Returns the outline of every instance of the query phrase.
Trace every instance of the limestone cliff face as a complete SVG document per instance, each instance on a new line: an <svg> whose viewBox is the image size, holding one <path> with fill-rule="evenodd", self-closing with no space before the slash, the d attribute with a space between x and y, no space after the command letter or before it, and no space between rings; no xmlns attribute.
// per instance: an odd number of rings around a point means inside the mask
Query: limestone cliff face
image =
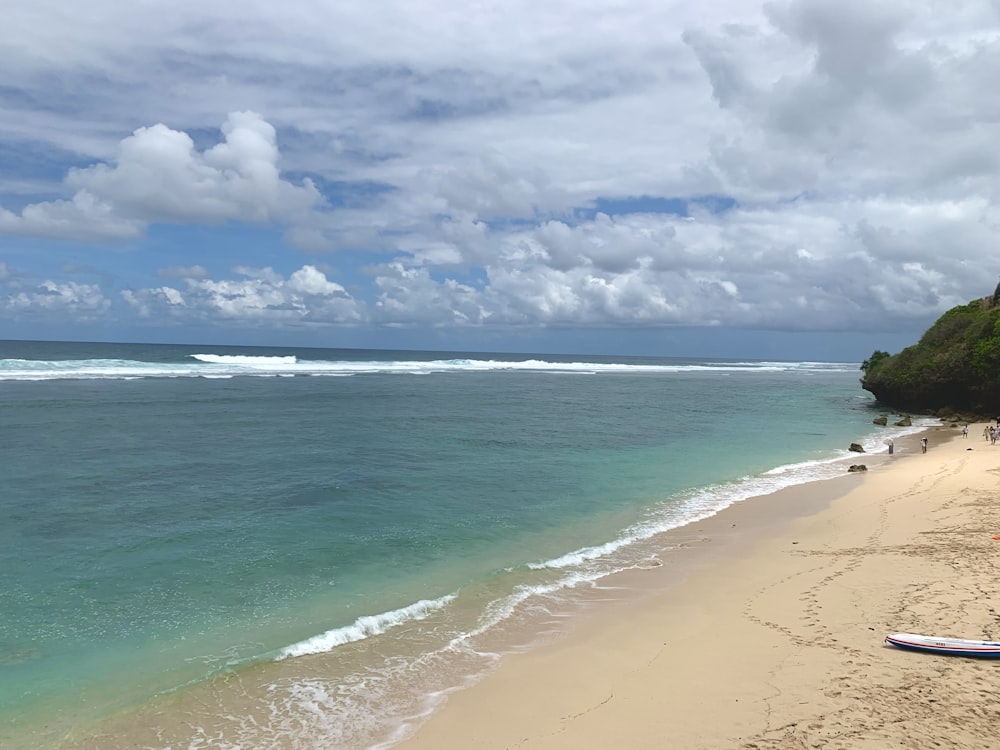
<svg viewBox="0 0 1000 750"><path fill-rule="evenodd" d="M923 335L918 343L893 356L877 350L863 365L862 387L872 393L880 402L897 409L933 414L961 414L992 419L1000 414L1000 284L992 295L949 310Z"/></svg>

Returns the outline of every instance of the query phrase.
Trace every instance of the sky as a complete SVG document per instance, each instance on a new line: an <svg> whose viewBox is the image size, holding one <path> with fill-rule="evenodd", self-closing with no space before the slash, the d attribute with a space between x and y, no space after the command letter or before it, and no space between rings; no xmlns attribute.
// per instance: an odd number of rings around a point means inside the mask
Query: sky
<svg viewBox="0 0 1000 750"><path fill-rule="evenodd" d="M1000 0L703 0L420 0L266 0L143 0L6 0L0 32L0 339L27 339L777 358L859 361L876 349L895 352L912 343L944 310L992 294L1000 278Z"/></svg>

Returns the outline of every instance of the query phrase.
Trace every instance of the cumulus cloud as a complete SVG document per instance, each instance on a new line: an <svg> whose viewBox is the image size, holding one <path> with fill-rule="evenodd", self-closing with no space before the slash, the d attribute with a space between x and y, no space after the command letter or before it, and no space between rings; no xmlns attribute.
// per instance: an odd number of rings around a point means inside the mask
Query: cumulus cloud
<svg viewBox="0 0 1000 750"><path fill-rule="evenodd" d="M29 286L18 284L7 290L5 294L0 291L0 308L6 316L19 320L60 320L70 317L80 322L86 322L103 319L111 308L111 302L104 295L99 286L92 284L84 284L70 281L58 283L50 280Z"/></svg>
<svg viewBox="0 0 1000 750"><path fill-rule="evenodd" d="M314 266L305 265L286 278L269 267L259 268L245 267L234 269L237 278L216 280L187 275L181 288L166 286L123 290L121 295L126 304L143 318L161 317L172 322L192 323L222 319L230 323L270 326L318 324L353 324L362 321L364 309L341 285L327 279L326 275Z"/></svg>
<svg viewBox="0 0 1000 750"><path fill-rule="evenodd" d="M121 142L114 161L70 170L63 184L73 192L72 199L30 203L18 214L4 210L0 211L0 231L64 238L120 239L138 237L151 223L219 223L231 220L259 223L290 222L303 218L310 210L322 203L322 196L309 179L296 186L280 177L276 130L259 115L252 112L232 112L222 127L223 141L200 153L189 135L160 124L139 128Z"/></svg>
<svg viewBox="0 0 1000 750"><path fill-rule="evenodd" d="M123 240L140 236L146 228L146 222L118 215L112 205L86 190L80 190L69 200L55 200L28 205L18 214L0 207L0 232L61 239L84 240Z"/></svg>

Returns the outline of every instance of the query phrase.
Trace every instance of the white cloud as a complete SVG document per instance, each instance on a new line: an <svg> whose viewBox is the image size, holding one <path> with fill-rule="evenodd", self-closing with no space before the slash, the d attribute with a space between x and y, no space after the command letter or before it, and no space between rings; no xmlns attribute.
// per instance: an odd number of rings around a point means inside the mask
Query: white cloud
<svg viewBox="0 0 1000 750"><path fill-rule="evenodd" d="M223 141L201 153L196 150L191 136L161 124L140 128L121 142L114 163L70 169L64 184L74 192L72 199L29 204L17 215L9 211L0 211L0 231L64 238L75 237L118 239L138 237L150 223L219 223L229 220L263 223L296 221L322 202L322 197L308 178L299 187L281 179L275 129L254 112L231 112L222 127Z"/></svg>
<svg viewBox="0 0 1000 750"><path fill-rule="evenodd" d="M286 278L270 268L234 268L239 278L218 280L187 277L183 288L165 286L123 290L122 299L143 318L161 318L176 323L189 323L217 319L231 323L269 326L319 324L353 324L362 321L363 309L339 284L329 281L324 273L307 264Z"/></svg>
<svg viewBox="0 0 1000 750"><path fill-rule="evenodd" d="M385 325L473 325L487 322L492 315L484 306L481 293L471 286L459 283L452 279L435 281L426 268L406 268L400 263L392 263L380 269L375 280L379 293L372 312L374 320Z"/></svg>
<svg viewBox="0 0 1000 750"><path fill-rule="evenodd" d="M688 3L487 1L470 8L438 0L420 4L379 0L361 4L176 2L126 8L99 0L84 7L61 0L14 3L0 55L10 93L0 105L0 140L27 154L49 154L0 184L0 232L81 240L128 238L146 258L145 278L130 267L124 301L149 319L304 324L575 326L715 325L824 330L907 326L989 291L999 272L1000 98L991 95L1000 65L1000 16L990 0L921 1L797 0ZM285 245L263 249L244 235L223 252L235 278L221 278L204 259L216 246L192 252L141 242L150 224L226 226L226 222L279 224L288 243L311 252L338 250L336 271L305 262ZM645 210L640 197L689 208L687 217ZM712 195L729 209L715 212L697 200ZM52 175L49 196L32 195ZM228 111L219 142L213 130Z"/></svg>
<svg viewBox="0 0 1000 750"><path fill-rule="evenodd" d="M0 231L31 236L78 240L95 240L106 239L119 240L135 238L145 230L145 222L117 215L112 205L86 190L80 190L69 200L49 201L26 206L19 215L0 207Z"/></svg>
<svg viewBox="0 0 1000 750"><path fill-rule="evenodd" d="M336 295L347 296L345 289L339 284L329 281L323 273L313 266L303 266L289 277L287 285L292 292L308 296L320 296L324 297Z"/></svg>
<svg viewBox="0 0 1000 750"><path fill-rule="evenodd" d="M110 309L110 302L103 294L99 286L74 282L55 283L49 279L36 285L11 289L6 295L0 294L0 308L5 314L17 319L58 319L68 315L79 322L87 322L104 318Z"/></svg>

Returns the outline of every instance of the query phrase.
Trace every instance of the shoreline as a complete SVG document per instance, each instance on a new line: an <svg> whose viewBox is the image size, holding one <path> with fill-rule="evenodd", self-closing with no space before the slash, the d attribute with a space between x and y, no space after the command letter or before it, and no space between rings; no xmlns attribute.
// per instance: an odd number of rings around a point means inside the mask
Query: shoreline
<svg viewBox="0 0 1000 750"><path fill-rule="evenodd" d="M809 483L745 501L682 529L690 555L663 554L672 563L656 569L618 573L602 583L602 589L620 588L630 593L593 609L553 640L525 652L506 656L498 668L477 684L449 696L447 702L394 747L403 750L518 747L528 749L631 747L733 748L930 746L988 748L996 723L983 703L992 693L990 662L908 653L883 644L890 631L1000 640L1000 600L990 601L998 568L992 557L1000 527L1000 510L990 500L1000 453L980 437L984 423L974 423L965 439L957 427L937 426L897 442L897 455L861 454L856 462L869 464L869 472ZM919 439L930 439L927 455L920 452Z"/></svg>
<svg viewBox="0 0 1000 750"><path fill-rule="evenodd" d="M769 535L774 527L819 512L833 501L861 483L884 464L909 460L915 454L919 457L919 436L947 429L934 427L896 439L897 452L894 458L883 452L856 454L836 460L844 472L831 478L820 478L773 492L740 500L709 517L661 533L642 544L657 559L655 566L629 569L608 575L589 586L580 586L563 608L552 612L548 625L541 632L514 629L491 644L504 654L499 671L504 674L504 664L525 654L542 654L584 635L615 625L616 619L632 617L634 612L646 610L662 597L714 565L724 565ZM149 743L148 732L134 725L134 719L142 716L141 725L162 723L168 734L194 721L204 701L213 699L211 683L187 695L171 695L118 716L92 726L90 731L79 726L64 746L84 749ZM479 684L470 688L450 689L437 695L448 695L447 703L420 717L412 716L405 726L414 735L402 741L397 733L392 741L372 747L410 747L410 742L417 742L425 726L435 722L469 691L479 690ZM294 661L271 666L268 680L296 679L298 665L306 673L323 669L323 663L340 657L319 655L302 662ZM873 471L859 474L847 473L847 465L865 462ZM245 715L264 719L250 701L245 703ZM492 669L475 679L486 685L498 674ZM249 695L258 677L245 681L240 677ZM452 747L468 747L468 741L456 739ZM430 746L450 747L435 740ZM230 714L237 707L229 705Z"/></svg>

